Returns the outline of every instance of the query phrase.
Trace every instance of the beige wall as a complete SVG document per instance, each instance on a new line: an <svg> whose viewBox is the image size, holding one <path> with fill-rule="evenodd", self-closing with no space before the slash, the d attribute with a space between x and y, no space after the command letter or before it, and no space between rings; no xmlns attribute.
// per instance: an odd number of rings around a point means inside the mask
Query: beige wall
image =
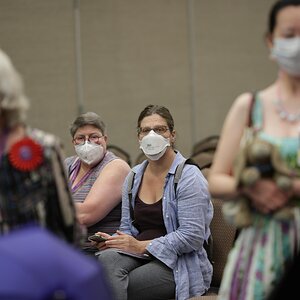
<svg viewBox="0 0 300 300"><path fill-rule="evenodd" d="M110 142L118 145L130 152L133 161L139 153L135 130L138 114L149 103L166 105L173 114L178 135L177 146L185 155L189 155L194 139L199 140L210 134L219 134L227 110L235 97L242 92L256 90L268 84L274 79L275 67L269 60L268 53L263 39L266 28L268 10L273 1L269 0L222 0L216 1L200 0L80 0L80 15L83 99L84 111L94 111L101 115L108 126ZM0 47L8 53L24 77L27 93L32 103L29 124L57 134L64 142L67 156L72 153L68 127L79 111L76 96L76 67L74 21L74 0L0 0ZM193 21L193 44L190 43L189 21ZM193 4L192 19L188 7ZM192 74L190 67L191 57L193 64ZM191 56L191 44L195 55Z"/></svg>

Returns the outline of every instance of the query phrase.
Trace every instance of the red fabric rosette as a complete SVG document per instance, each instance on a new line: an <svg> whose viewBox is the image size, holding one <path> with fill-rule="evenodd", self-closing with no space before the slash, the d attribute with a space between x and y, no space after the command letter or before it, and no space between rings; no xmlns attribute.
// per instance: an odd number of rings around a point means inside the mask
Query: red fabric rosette
<svg viewBox="0 0 300 300"><path fill-rule="evenodd" d="M14 168L18 170L26 172L27 171L31 171L37 168L43 161L43 150L40 145L30 138L26 137L13 145L10 150L8 154L9 159Z"/></svg>

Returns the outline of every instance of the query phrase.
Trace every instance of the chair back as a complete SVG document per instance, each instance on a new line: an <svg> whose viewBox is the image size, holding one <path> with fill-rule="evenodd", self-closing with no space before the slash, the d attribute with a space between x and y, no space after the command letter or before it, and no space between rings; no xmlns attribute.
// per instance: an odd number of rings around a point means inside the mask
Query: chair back
<svg viewBox="0 0 300 300"><path fill-rule="evenodd" d="M192 152L190 158L201 168L202 172L206 178L208 176L209 168L211 167L216 148L219 140L219 136L217 135L213 135L205 138L196 143L193 147Z"/></svg>
<svg viewBox="0 0 300 300"><path fill-rule="evenodd" d="M114 153L115 155L124 160L131 166L131 159L129 153L127 152L123 149L118 146L110 144L108 145L107 146L107 150L108 150Z"/></svg>
<svg viewBox="0 0 300 300"><path fill-rule="evenodd" d="M234 226L226 222L223 216L222 211L222 200L213 198L212 201L214 209L214 215L210 225L211 232L213 239L213 253L212 255L214 263L213 275L212 282L211 286L219 288L221 283L223 272L227 259L227 257L233 245L236 238L237 230Z"/></svg>
<svg viewBox="0 0 300 300"><path fill-rule="evenodd" d="M146 159L147 159L146 155L142 152L140 152L135 161L135 165L137 165L141 163Z"/></svg>
<svg viewBox="0 0 300 300"><path fill-rule="evenodd" d="M200 152L205 152L215 150L217 146L220 136L218 135L210 135L195 143L192 148L192 155L194 155Z"/></svg>

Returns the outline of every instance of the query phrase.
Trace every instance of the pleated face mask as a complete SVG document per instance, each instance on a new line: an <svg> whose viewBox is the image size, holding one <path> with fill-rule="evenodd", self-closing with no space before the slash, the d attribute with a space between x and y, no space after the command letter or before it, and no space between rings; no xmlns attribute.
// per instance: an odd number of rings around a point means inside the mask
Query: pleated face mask
<svg viewBox="0 0 300 300"><path fill-rule="evenodd" d="M295 76L300 76L300 37L295 37L293 38L276 38L274 41L274 45L271 52L272 57L275 58L280 68L284 70L289 74Z"/></svg>

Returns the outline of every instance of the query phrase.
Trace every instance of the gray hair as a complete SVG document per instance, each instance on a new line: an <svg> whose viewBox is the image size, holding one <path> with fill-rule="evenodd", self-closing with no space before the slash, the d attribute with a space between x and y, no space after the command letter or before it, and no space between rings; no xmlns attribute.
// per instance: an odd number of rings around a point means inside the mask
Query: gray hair
<svg viewBox="0 0 300 300"><path fill-rule="evenodd" d="M70 128L70 133L73 138L78 129L82 127L87 125L91 125L99 129L102 133L104 136L106 133L106 127L105 123L101 120L100 116L93 112L88 112L78 116L71 125Z"/></svg>
<svg viewBox="0 0 300 300"><path fill-rule="evenodd" d="M24 93L23 82L22 77L14 67L10 59L7 54L0 49L0 116L4 118L7 126L12 127L17 124L25 122L26 118L26 114L29 107L29 102L27 98Z"/></svg>

